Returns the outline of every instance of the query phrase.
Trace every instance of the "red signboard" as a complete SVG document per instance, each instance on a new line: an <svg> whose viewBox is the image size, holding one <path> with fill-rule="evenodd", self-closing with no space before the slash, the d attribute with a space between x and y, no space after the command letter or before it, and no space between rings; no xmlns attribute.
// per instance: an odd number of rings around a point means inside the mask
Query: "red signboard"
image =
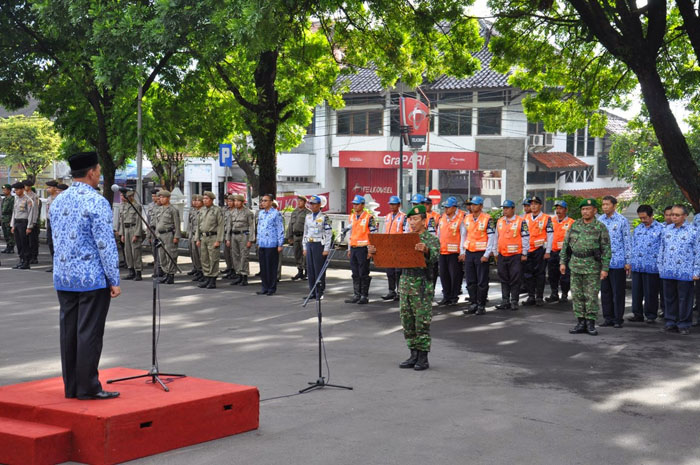
<svg viewBox="0 0 700 465"><path fill-rule="evenodd" d="M342 168L374 168L399 169L399 151L344 151L340 150L339 155L339 163ZM429 168L440 170L478 170L479 152L430 152ZM405 151L403 155L403 169L409 169L413 167L412 152ZM417 169L425 169L427 158L426 152L417 152Z"/></svg>
<svg viewBox="0 0 700 465"><path fill-rule="evenodd" d="M371 195L372 199L377 202L380 206L375 210L386 216L389 212L388 202L391 196L398 195L397 190L397 176L395 170L383 170L359 169L346 169L347 177L347 195L346 212L352 211L352 201L355 195L359 195L364 196Z"/></svg>
<svg viewBox="0 0 700 465"><path fill-rule="evenodd" d="M425 104L415 99L403 96L400 100L400 125L408 127L408 132L409 144L413 147L419 148L425 145L427 132L429 127L429 109Z"/></svg>
<svg viewBox="0 0 700 465"><path fill-rule="evenodd" d="M296 208L298 205L298 199L297 195L291 195L287 196L279 196L275 198L279 206L280 210L282 210L288 207ZM328 198L329 200L329 192L319 194L315 194L326 198L325 206L320 211L328 211L329 209Z"/></svg>
<svg viewBox="0 0 700 465"><path fill-rule="evenodd" d="M247 187L246 183L242 182L227 182L226 186L227 190L227 194L241 194L247 197Z"/></svg>

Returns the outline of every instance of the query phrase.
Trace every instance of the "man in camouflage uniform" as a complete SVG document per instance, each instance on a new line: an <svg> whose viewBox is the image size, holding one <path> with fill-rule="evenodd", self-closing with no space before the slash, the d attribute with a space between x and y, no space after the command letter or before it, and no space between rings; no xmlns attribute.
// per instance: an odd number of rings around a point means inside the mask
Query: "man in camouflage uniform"
<svg viewBox="0 0 700 465"><path fill-rule="evenodd" d="M203 195L203 206L199 211L197 228L196 229L196 237L197 245L200 249L202 269L205 280L197 287L211 289L216 289L216 281L219 271L220 247L224 237L224 216L221 208L213 203L215 196L213 192L207 191Z"/></svg>
<svg viewBox="0 0 700 465"><path fill-rule="evenodd" d="M159 262L165 276L160 281L165 284L174 284L174 275L177 269L177 245L181 236L180 221L180 216L179 212L170 202L171 193L164 189L159 191L159 201L161 206L157 218L156 226L155 230L161 243L161 248L159 251Z"/></svg>
<svg viewBox="0 0 700 465"><path fill-rule="evenodd" d="M228 245L230 244L233 262L233 267L235 276L230 285L248 286L249 264L249 251L255 241L255 217L252 211L245 207L245 196L236 193L233 197L234 207L229 219L227 226L228 233L225 237Z"/></svg>
<svg viewBox="0 0 700 465"><path fill-rule="evenodd" d="M426 210L424 205L417 205L412 207L407 214L408 222L412 232L419 234L420 242L415 245L415 250L422 252L425 256L426 268L403 268L399 283L400 307L400 315L406 341L411 353L410 358L399 364L400 368L412 368L417 371L429 369L428 354L431 345L430 326L432 316L432 303L434 295L434 287L432 273L434 264L438 261L440 253L440 243L437 237L426 230ZM367 250L372 254L376 249L371 245Z"/></svg>
<svg viewBox="0 0 700 465"><path fill-rule="evenodd" d="M3 197L1 205L1 220L3 234L6 242L6 248L0 253L10 254L14 253L15 240L11 230L10 224L14 207L14 196L12 195L11 188L12 188L10 184L5 184L3 187Z"/></svg>
<svg viewBox="0 0 700 465"><path fill-rule="evenodd" d="M293 210L287 229L286 238L289 244L293 246L293 250L298 273L292 277L293 282L298 279L306 280L306 264L303 254L304 250L303 243L304 228L306 217L310 212L306 207L307 197L298 194L297 199L298 201L297 208Z"/></svg>
<svg viewBox="0 0 700 465"><path fill-rule="evenodd" d="M201 260L200 251L196 244L195 234L198 221L198 214L202 204L202 196L198 194L192 195L191 207L188 218L188 226L187 228L189 241L188 245L193 266L193 269L187 274L193 277L192 281L204 281L204 277L202 273Z"/></svg>
<svg viewBox="0 0 700 465"><path fill-rule="evenodd" d="M568 331L572 334L587 333L591 335L598 335L595 325L598 309L598 295L601 280L607 277L612 254L608 229L604 224L596 219L597 205L595 199L585 199L580 204L582 218L575 221L571 226L565 237L560 256L560 271L562 275L566 273L568 264L571 274L571 282L572 300L574 313L578 320L578 324Z"/></svg>
<svg viewBox="0 0 700 465"><path fill-rule="evenodd" d="M126 194L122 194L122 201L119 208L118 227L118 232L120 240L124 247L125 260L130 273L124 278L127 280L142 281L142 251L143 229L142 223L139 215L142 208L139 202L134 199L134 190L129 190ZM130 200L134 208L130 205L129 200Z"/></svg>

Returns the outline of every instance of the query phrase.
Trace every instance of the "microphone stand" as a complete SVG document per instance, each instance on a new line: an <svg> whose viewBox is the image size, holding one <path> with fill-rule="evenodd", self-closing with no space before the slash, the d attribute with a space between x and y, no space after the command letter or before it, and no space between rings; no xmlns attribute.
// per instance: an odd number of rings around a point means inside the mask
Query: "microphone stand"
<svg viewBox="0 0 700 465"><path fill-rule="evenodd" d="M303 393L312 390L326 387L330 387L342 389L353 390L353 387L338 385L327 383L322 372L322 358L323 346L322 323L321 298L321 292L319 285L329 265L335 250L333 248L327 257L323 266L317 277L315 282L304 301L301 307L306 307L312 295L315 295L318 323L318 379L314 382L308 382L309 386L299 391L299 393Z"/></svg>
<svg viewBox="0 0 700 465"><path fill-rule="evenodd" d="M157 359L157 335L156 330L157 324L156 320L160 281L157 277L153 276L152 307L152 362L150 370L145 374L115 379L107 380L107 384L130 380L150 377L153 384L158 383L162 387L164 391L169 392L169 389L161 379L161 377L184 377L187 375L179 374L163 373L159 371ZM162 247L164 252L175 265L178 271L181 272L176 262L173 258L163 246L161 242L157 237L154 230L144 218L141 213L134 205L128 195L123 195L131 207L135 211L154 239L154 269L158 270L159 264L159 258L158 249Z"/></svg>

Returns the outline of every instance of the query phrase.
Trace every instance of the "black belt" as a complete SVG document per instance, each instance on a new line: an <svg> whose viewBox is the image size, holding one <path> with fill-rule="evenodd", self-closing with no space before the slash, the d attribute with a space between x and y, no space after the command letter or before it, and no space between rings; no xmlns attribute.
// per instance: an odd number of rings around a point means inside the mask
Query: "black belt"
<svg viewBox="0 0 700 465"><path fill-rule="evenodd" d="M134 226L136 226L136 223L124 223L124 227L128 228Z"/></svg>
<svg viewBox="0 0 700 465"><path fill-rule="evenodd" d="M293 232L293 234L295 237L299 237L303 236L303 232Z"/></svg>
<svg viewBox="0 0 700 465"><path fill-rule="evenodd" d="M16 218L15 221L15 223L19 222L28 223L28 219L23 219L19 218L21 219Z"/></svg>
<svg viewBox="0 0 700 465"><path fill-rule="evenodd" d="M248 230L244 231L238 231L234 230L233 232L232 230L232 234L236 235L243 234L248 234L249 232Z"/></svg>
<svg viewBox="0 0 700 465"><path fill-rule="evenodd" d="M206 237L209 237L217 234L217 232L202 232L201 234Z"/></svg>
<svg viewBox="0 0 700 465"><path fill-rule="evenodd" d="M163 234L169 233L173 233L175 231L174 227L173 229L163 230L158 230L158 233Z"/></svg>
<svg viewBox="0 0 700 465"><path fill-rule="evenodd" d="M597 254L595 250L588 250L590 251L582 252L576 252L572 251L572 255L577 258L586 258L593 257Z"/></svg>

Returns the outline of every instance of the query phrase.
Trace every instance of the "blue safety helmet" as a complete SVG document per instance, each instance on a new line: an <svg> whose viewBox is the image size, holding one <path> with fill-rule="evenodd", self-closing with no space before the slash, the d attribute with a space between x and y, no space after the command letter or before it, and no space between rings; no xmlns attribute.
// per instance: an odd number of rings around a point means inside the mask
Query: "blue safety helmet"
<svg viewBox="0 0 700 465"><path fill-rule="evenodd" d="M557 200L553 203L555 207L560 206L568 209L568 205L566 201L562 200Z"/></svg>
<svg viewBox="0 0 700 465"><path fill-rule="evenodd" d="M451 196L446 199L446 201L442 203L444 207L456 207L458 204L458 202L456 198L452 196Z"/></svg>
<svg viewBox="0 0 700 465"><path fill-rule="evenodd" d="M483 205L484 202L482 197L478 196L474 196L471 200L471 204L476 205Z"/></svg>
<svg viewBox="0 0 700 465"><path fill-rule="evenodd" d="M353 198L352 204L363 204L365 203L365 199L363 196L357 195Z"/></svg>
<svg viewBox="0 0 700 465"><path fill-rule="evenodd" d="M503 208L513 208L515 207L515 203L511 200L504 200L501 206Z"/></svg>
<svg viewBox="0 0 700 465"><path fill-rule="evenodd" d="M414 194L411 200L411 203L416 204L421 204L425 201L425 197L421 194Z"/></svg>
<svg viewBox="0 0 700 465"><path fill-rule="evenodd" d="M311 204L319 204L321 203L321 199L320 197L316 195L311 195L313 196L308 197L308 202Z"/></svg>
<svg viewBox="0 0 700 465"><path fill-rule="evenodd" d="M523 200L522 205L530 205L531 200L527 198Z"/></svg>
<svg viewBox="0 0 700 465"><path fill-rule="evenodd" d="M391 196L388 202L388 204L400 204L401 202L398 196Z"/></svg>

